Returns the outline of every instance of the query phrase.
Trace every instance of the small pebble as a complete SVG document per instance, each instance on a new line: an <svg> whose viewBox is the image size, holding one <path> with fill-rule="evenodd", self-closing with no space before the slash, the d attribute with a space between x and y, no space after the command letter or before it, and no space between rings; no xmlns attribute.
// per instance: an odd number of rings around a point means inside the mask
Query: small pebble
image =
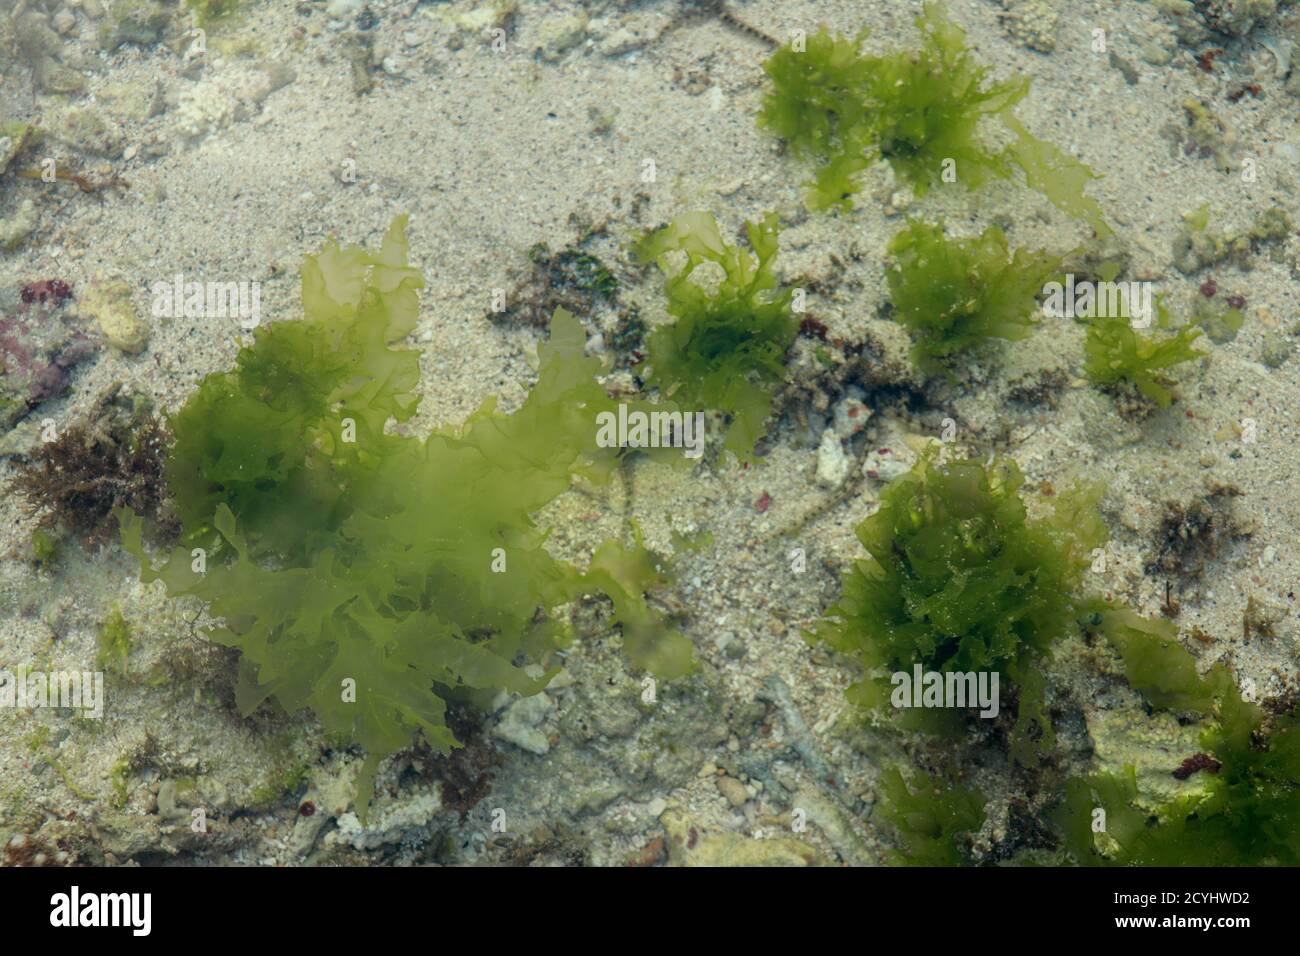
<svg viewBox="0 0 1300 956"><path fill-rule="evenodd" d="M833 429L826 429L823 433L817 454L816 475L817 484L824 488L834 490L842 485L849 471L849 461L845 454L840 440Z"/></svg>
<svg viewBox="0 0 1300 956"><path fill-rule="evenodd" d="M884 482L891 481L910 470L911 465L909 461L903 460L889 448L880 448L869 451L863 462L863 473L865 477Z"/></svg>
<svg viewBox="0 0 1300 956"><path fill-rule="evenodd" d="M872 415L872 410L861 400L861 391L855 388L835 405L833 411L833 425L836 435L843 440L847 440L861 431L867 424Z"/></svg>
<svg viewBox="0 0 1300 956"><path fill-rule="evenodd" d="M748 793L744 785L740 781L728 776L718 777L716 784L717 788L722 795L733 807L738 808L748 801Z"/></svg>

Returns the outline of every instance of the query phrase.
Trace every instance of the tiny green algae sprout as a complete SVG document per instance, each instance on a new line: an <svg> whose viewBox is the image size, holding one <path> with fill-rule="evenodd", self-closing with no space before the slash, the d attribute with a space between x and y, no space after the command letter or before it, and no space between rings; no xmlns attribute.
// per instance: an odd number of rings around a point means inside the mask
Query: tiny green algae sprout
<svg viewBox="0 0 1300 956"><path fill-rule="evenodd" d="M56 563L62 550L60 540L43 528L38 527L32 531L30 539L30 553L32 561L37 565L44 568L50 568Z"/></svg>
<svg viewBox="0 0 1300 956"><path fill-rule="evenodd" d="M185 4L192 13L196 23L200 27L207 27L230 16L241 4L243 0L185 0Z"/></svg>
<svg viewBox="0 0 1300 956"><path fill-rule="evenodd" d="M825 27L778 50L764 65L772 83L757 121L787 142L795 156L818 163L807 202L812 209L851 208L860 173L879 158L889 162L896 176L920 196L943 182L960 182L972 190L993 179L1011 179L1019 170L1027 183L1068 214L1091 224L1100 234L1110 233L1098 205L1083 192L1094 175L1089 168L1053 145L1032 136L1011 111L1030 91L1030 79L1022 77L1002 82L992 81L991 71L969 55L963 30L948 19L940 3L926 3L915 23L922 34L919 48L875 56L862 53L866 30L851 39L832 35ZM986 119L998 119L1016 142L1003 148L992 145L982 130Z"/></svg>
<svg viewBox="0 0 1300 956"><path fill-rule="evenodd" d="M551 556L533 516L579 478L603 482L617 469L619 449L598 445L597 417L618 410L597 379L601 362L584 354L586 336L578 319L559 309L539 353L538 379L517 411L502 415L490 398L459 427L437 431L421 439L386 428L414 414L419 376L418 352L394 347L415 325L422 278L408 263L404 216L390 228L378 253L331 243L303 264L303 319L261 325L231 370L209 375L168 422L175 437L167 467L183 529L182 543L156 568L142 546L143 518L119 510L124 547L141 561L142 581L163 580L170 594L199 597L219 624L208 636L242 653L235 701L246 715L270 698L288 712L310 707L327 734L358 742L368 754L358 779L357 811L364 820L381 759L411 744L418 733L438 753L458 745L444 716L449 701L483 705L503 691L526 695L541 691L557 671L555 655L571 638L559 609L594 591L608 594L630 660L664 679L693 669L692 644L650 609L644 594L666 582L658 560L640 545L605 542L585 572Z"/></svg>
<svg viewBox="0 0 1300 956"><path fill-rule="evenodd" d="M811 636L858 661L866 675L849 690L850 701L873 710L891 701L891 674L911 674L918 664L924 672L990 672L1020 689L1020 709L1012 746L1026 764L1035 760L1032 742L1050 743L1050 726L1037 701L1044 687L1035 665L1051 653L1054 643L1075 628L1083 601L1078 592L1095 550L1106 542L1107 533L1097 508L1101 488L1088 485L1055 495L1050 514L1031 520L1020 492L1024 477L1012 459L940 461L932 449L882 491L880 509L857 525L856 534L869 556L854 563L844 576L841 596ZM950 711L908 711L901 719L929 730L954 729Z"/></svg>
<svg viewBox="0 0 1300 956"><path fill-rule="evenodd" d="M1160 338L1143 336L1134 329L1132 320L1122 309L1119 314L1098 317L1088 320L1085 342L1085 372L1092 381L1100 385L1113 386L1126 382L1132 384L1140 394L1162 408L1169 407L1173 398L1169 380L1159 374L1164 370L1201 357L1205 354L1192 348L1192 344L1202 333L1201 329L1187 326L1177 329L1173 335ZM1159 327L1166 330L1169 325L1169 312L1157 297L1156 309Z"/></svg>
<svg viewBox="0 0 1300 956"><path fill-rule="evenodd" d="M132 630L119 608L115 607L102 623L96 636L97 651L96 656L96 667L102 670L120 674L126 674L132 642Z"/></svg>
<svg viewBox="0 0 1300 956"><path fill-rule="evenodd" d="M926 373L939 367L942 360L990 339L1016 340L1026 338L1034 328L1037 297L1047 281L1059 273L1063 257L1020 249L1011 254L1004 232L997 226L988 227L980 236L962 240L945 238L943 226L913 220L892 239L887 249L894 262L886 273L895 320L909 329L913 337L912 359Z"/></svg>
<svg viewBox="0 0 1300 956"><path fill-rule="evenodd" d="M1053 816L1075 861L1084 865L1171 866L1300 865L1300 722L1294 714L1268 715L1235 681L1223 665L1216 665L1204 676L1194 698L1214 700L1213 717L1200 737L1201 750L1170 771L1181 780L1195 776L1197 785L1167 804L1150 809L1138 805L1139 796L1133 767L1120 774L1102 774L1069 782L1064 802Z"/></svg>
<svg viewBox="0 0 1300 956"><path fill-rule="evenodd" d="M646 383L689 412L708 410L723 411L730 418L723 445L742 460L749 460L771 412L772 392L785 376L785 356L798 334L799 321L792 309L793 290L780 287L773 268L779 250L777 217L773 214L746 225L750 250L724 241L714 216L706 212L689 212L635 244L634 253L641 262L655 261L664 273L667 310L675 320L656 329L648 336Z"/></svg>

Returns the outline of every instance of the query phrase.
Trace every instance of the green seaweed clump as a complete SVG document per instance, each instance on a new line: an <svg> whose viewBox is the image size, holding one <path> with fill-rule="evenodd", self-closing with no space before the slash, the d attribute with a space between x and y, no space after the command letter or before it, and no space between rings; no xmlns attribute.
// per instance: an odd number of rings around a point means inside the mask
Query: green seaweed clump
<svg viewBox="0 0 1300 956"><path fill-rule="evenodd" d="M853 180L875 160L876 152L871 89L873 62L859 52L868 32L864 29L853 39L832 35L825 27L805 39L805 49L799 50L791 44L779 49L763 65L774 86L767 93L757 121L787 143L794 156L819 163L808 197L809 207L819 211L834 206L852 209L851 196L861 188Z"/></svg>
<svg viewBox="0 0 1300 956"><path fill-rule="evenodd" d="M422 277L406 265L405 219L391 228L378 255L330 244L319 254L306 260L301 276L305 321L258 328L255 346L241 351L233 371L208 376L168 422L174 440L164 470L186 543L210 539L219 505L224 505L244 524L243 537L253 555L280 554L299 561L320 548L354 511L359 498L375 498L377 468L408 443L384 430L388 421L404 422L414 414L418 401L414 391L419 379L419 352L388 348L415 328Z"/></svg>
<svg viewBox="0 0 1300 956"><path fill-rule="evenodd" d="M986 800L978 791L920 773L915 791L909 786L900 771L891 767L882 771L878 785L880 795L879 814L896 832L905 848L888 853L887 862L891 865L926 866L961 866L969 862L963 843L964 836L978 832L984 823Z"/></svg>
<svg viewBox="0 0 1300 956"><path fill-rule="evenodd" d="M1157 338L1142 336L1135 331L1127 313L1096 317L1088 321L1085 343L1085 371L1091 380L1100 385L1115 386L1122 382L1131 383L1142 396L1164 409L1171 404L1173 396L1169 381L1158 373L1164 370L1205 355L1190 346L1202 333L1199 328L1183 326L1172 337ZM1164 304L1157 300L1156 309L1159 328L1169 328L1169 316Z"/></svg>
<svg viewBox="0 0 1300 956"><path fill-rule="evenodd" d="M872 709L890 700L890 674L911 674L917 664L926 672L995 672L1019 686L1019 722L1012 739L1014 754L1025 763L1033 763L1038 741L1050 741L1051 726L1039 703L1044 684L1035 666L1075 624L1086 602L1076 596L1094 549L1105 543L1107 534L1097 509L1099 487L1081 487L1052 497L1053 513L1030 520L1020 493L1024 478L1013 459L957 460L941 464L932 450L882 491L880 509L862 521L855 530L869 557L856 561L844 576L842 594L812 636L857 660L868 674L848 691L851 701ZM952 711L909 711L920 722Z"/></svg>
<svg viewBox="0 0 1300 956"><path fill-rule="evenodd" d="M1293 715L1269 715L1237 687L1227 669L1218 664L1208 672L1197 695L1215 700L1214 717L1200 737L1203 750L1170 772L1184 779L1194 773L1200 775L1199 788L1149 812L1134 805L1138 795L1134 770L1070 781L1065 800L1056 815L1068 848L1077 862L1086 865L1176 866L1300 865L1300 719Z"/></svg>
<svg viewBox="0 0 1300 956"><path fill-rule="evenodd" d="M656 261L666 276L667 310L676 320L653 331L647 339L647 383L688 411L719 410L730 416L723 446L745 461L750 457L771 411L771 392L785 375L785 356L798 333L799 321L791 308L792 290L779 288L773 265L779 249L776 215L746 225L751 251L725 242L711 213L691 211L640 241L633 250L640 261ZM701 275L721 272L721 280L711 289L694 278L698 269ZM674 256L684 255L684 264Z"/></svg>
<svg viewBox="0 0 1300 956"><path fill-rule="evenodd" d="M408 263L404 216L391 227L378 254L330 243L302 267L303 320L261 325L231 371L210 374L168 423L175 440L167 465L184 540L157 569L141 547L142 518L120 511L124 547L141 560L143 581L163 580L171 594L198 596L223 623L209 637L242 653L235 701L246 715L271 698L288 712L310 707L328 734L357 742L368 752L358 780L357 811L364 820L380 761L420 736L443 755L459 745L445 720L449 702L483 705L504 690L526 696L540 691L557 671L551 655L569 641L568 628L553 612L593 591L608 593L632 663L670 679L693 667L691 642L651 613L643 594L663 582L654 559L639 546L604 545L586 573L550 556L533 514L569 488L573 477L604 481L617 465L619 449L596 445L596 416L617 407L596 380L601 362L584 355L586 337L576 317L558 310L540 352L539 378L518 410L501 415L490 398L460 426L416 438L385 427L415 413L419 353L391 347L414 327L422 278Z"/></svg>
<svg viewBox="0 0 1300 956"><path fill-rule="evenodd" d="M921 37L920 47L872 57L861 52L865 31L850 39L834 36L824 27L816 34L780 48L764 65L772 83L757 121L787 142L795 155L819 163L808 199L811 209L852 208L851 196L860 189L855 177L877 159L886 159L899 179L909 183L918 196L942 182L960 181L972 190L992 179L1010 179L1019 169L1028 184L1070 215L1086 220L1100 233L1109 233L1098 205L1083 193L1094 174L1082 163L1052 145L1030 135L1010 110L1029 93L1030 79L1023 77L1000 83L990 81L990 69L974 60L965 45L965 32L947 18L941 3L926 3L916 21ZM997 149L981 133L984 119L998 118L1017 142Z"/></svg>
<svg viewBox="0 0 1300 956"><path fill-rule="evenodd" d="M1035 324L1036 297L1048 280L1059 271L1063 258L1044 253L1019 249L1010 255L1006 238L1000 227L991 226L978 237L962 240L946 239L943 226L913 220L891 240L888 250L895 262L886 274L896 321L908 328L913 336L912 358L924 371L932 371L942 359L992 338L1015 340L1028 336Z"/></svg>

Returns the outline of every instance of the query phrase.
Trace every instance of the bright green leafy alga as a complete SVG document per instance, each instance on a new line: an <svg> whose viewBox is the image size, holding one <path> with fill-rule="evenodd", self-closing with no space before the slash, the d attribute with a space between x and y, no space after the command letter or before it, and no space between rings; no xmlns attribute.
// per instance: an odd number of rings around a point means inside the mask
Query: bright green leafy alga
<svg viewBox="0 0 1300 956"><path fill-rule="evenodd" d="M1011 179L1018 169L1027 183L1068 214L1086 221L1100 233L1109 233L1097 203L1083 193L1093 174L1088 167L1058 148L1031 135L1010 110L1029 93L1029 78L993 82L990 70L969 55L963 29L948 20L940 3L926 3L915 23L922 34L919 47L874 57L861 52L866 30L851 39L835 36L825 29L779 49L764 66L772 82L758 121L788 143L795 156L818 163L809 198L811 208L852 207L851 196L859 190L858 174L880 158L889 162L896 176L921 195L942 182L960 182L973 190L991 179ZM1015 142L997 147L982 129L987 119L998 119Z"/></svg>
<svg viewBox="0 0 1300 956"><path fill-rule="evenodd" d="M1085 371L1091 380L1098 384L1111 386L1126 382L1134 386L1141 395L1163 408L1171 404L1173 397L1169 381L1159 373L1175 366L1201 357L1205 354L1192 348L1192 344L1202 334L1201 329L1188 326L1179 327L1171 336L1155 337L1142 335L1133 328L1132 321L1126 313L1088 319L1085 343ZM1169 314L1163 303L1157 300L1156 309L1159 328L1166 329L1169 324Z"/></svg>
<svg viewBox="0 0 1300 956"><path fill-rule="evenodd" d="M525 669L529 662L545 666L566 640L566 628L551 612L591 591L610 595L631 661L665 678L681 675L692 667L690 642L649 610L643 592L663 582L653 558L640 547L607 542L585 572L551 557L532 515L567 489L574 475L600 481L616 466L619 450L596 445L596 415L617 409L596 379L601 363L584 355L586 337L577 318L558 310L540 354L538 379L519 410L505 416L488 399L462 426L415 439L387 427L414 414L419 353L392 347L414 326L421 278L406 262L405 219L392 226L378 254L331 244L303 265L303 320L262 325L231 371L210 375L169 422L176 438L168 465L185 542L156 570L141 547L142 518L121 511L124 546L142 560L142 580L162 579L172 595L195 595L223 622L209 636L242 652L237 702L245 714L272 698L287 711L310 707L327 732L358 742L368 753L358 784L358 813L364 817L380 759L409 745L418 733L439 753L457 745L444 717L448 700L484 703L502 691L531 695L544 687L556 669Z"/></svg>
<svg viewBox="0 0 1300 956"><path fill-rule="evenodd" d="M849 691L851 701L874 708L890 701L889 673L912 673L915 664L928 672L999 672L1003 695L1011 684L1020 686L1019 726L1011 744L1018 759L1032 764L1037 749L1031 741L1050 741L1051 728L1040 708L1043 686L1037 667L1058 640L1074 629L1084 600L1078 592L1095 548L1103 544L1108 536L1097 509L1099 488L1083 488L1053 496L1051 513L1039 519L1029 519L1020 491L1024 478L1012 459L940 461L932 451L883 489L880 509L860 523L855 532L869 556L854 563L844 576L841 595L814 636L857 660L867 674Z"/></svg>
<svg viewBox="0 0 1300 956"><path fill-rule="evenodd" d="M1015 340L1028 336L1035 325L1036 296L1061 267L1062 257L1020 249L1011 254L1003 231L992 225L979 236L962 240L945 238L943 226L912 220L888 244L893 263L886 273L895 320L907 327L914 338L912 358L925 371L933 370L942 359L993 338Z"/></svg>
<svg viewBox="0 0 1300 956"><path fill-rule="evenodd" d="M1086 623L1095 625L1119 655L1126 680L1155 707L1199 714L1209 713L1214 697L1212 689L1199 675L1194 657L1177 642L1177 627L1170 621L1157 618L1146 618L1129 609L1097 602L1095 612Z"/></svg>
<svg viewBox="0 0 1300 956"><path fill-rule="evenodd" d="M779 248L776 215L746 225L750 250L724 241L714 217L706 212L689 212L640 241L633 251L641 261L656 261L666 277L667 310L676 320L654 330L647 339L647 383L687 411L719 410L730 416L723 446L744 460L750 457L771 411L771 393L785 375L785 357L799 330L799 320L791 309L792 291L780 288L773 268Z"/></svg>

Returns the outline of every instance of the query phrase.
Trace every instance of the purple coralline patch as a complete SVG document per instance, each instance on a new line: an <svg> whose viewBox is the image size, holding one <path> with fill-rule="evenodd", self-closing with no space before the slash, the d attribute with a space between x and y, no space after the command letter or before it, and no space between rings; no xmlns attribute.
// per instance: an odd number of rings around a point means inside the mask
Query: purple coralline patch
<svg viewBox="0 0 1300 956"><path fill-rule="evenodd" d="M71 372L77 365L93 356L99 346L83 331L79 318L65 306L72 297L72 289L63 280L49 279L29 284L19 289L0 292L0 429L9 429L42 402L65 392L70 386Z"/></svg>

